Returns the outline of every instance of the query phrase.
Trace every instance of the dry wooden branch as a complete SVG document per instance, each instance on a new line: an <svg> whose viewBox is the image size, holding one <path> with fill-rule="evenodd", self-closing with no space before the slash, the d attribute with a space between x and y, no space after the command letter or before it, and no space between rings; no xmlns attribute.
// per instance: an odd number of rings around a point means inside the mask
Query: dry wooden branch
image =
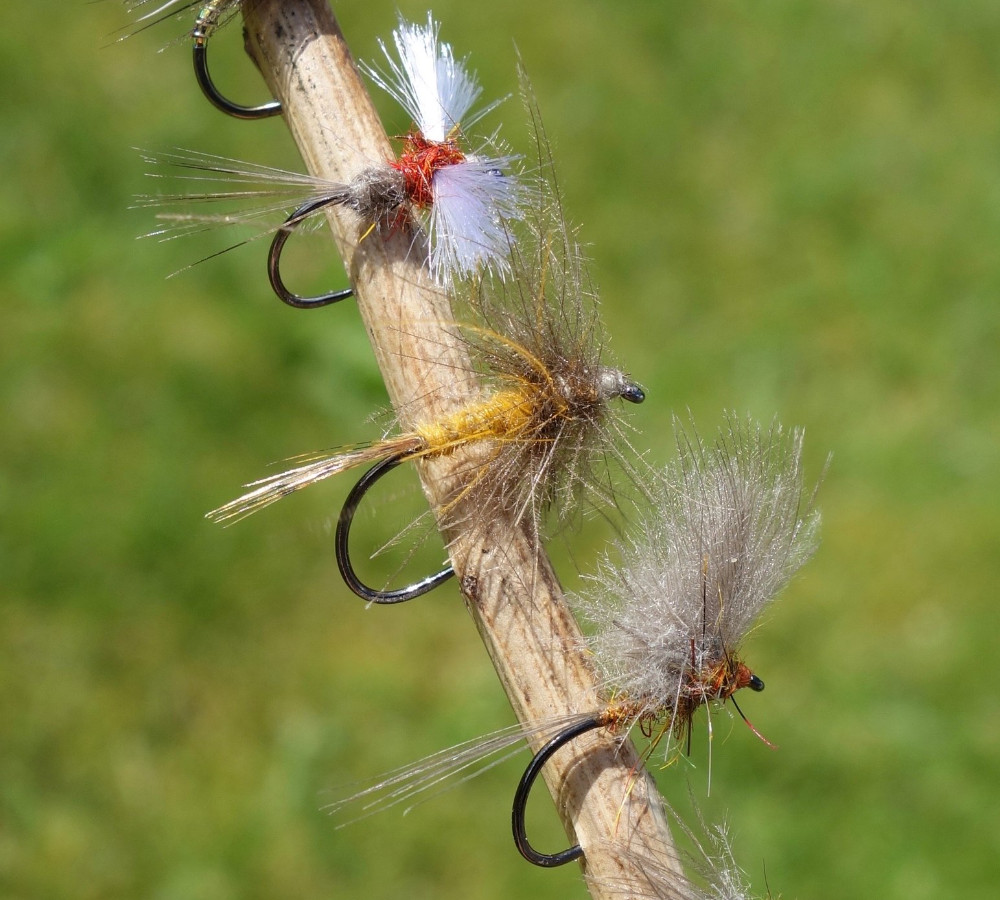
<svg viewBox="0 0 1000 900"><path fill-rule="evenodd" d="M539 557L524 531L499 521L488 537L445 530L444 537L467 604L519 720L526 724L601 707L592 671L579 650L580 633L546 557ZM391 148L326 0L265 0L245 6L249 49L284 108L286 121L312 175L347 182L364 163L391 158ZM329 217L335 240L356 291L358 304L392 401L403 422L428 421L461 405L478 390L464 347L448 327L453 320L447 296L434 287L404 234L358 242L357 221L334 208ZM620 745L598 731L562 749L545 768L545 777L568 835L585 849L584 866L594 897L622 896L622 885L633 879L620 851L625 847L660 847L673 860L669 833L655 785L645 772L630 741ZM461 451L450 457L424 461L419 467L425 493L434 509L445 498L448 478L471 458Z"/></svg>

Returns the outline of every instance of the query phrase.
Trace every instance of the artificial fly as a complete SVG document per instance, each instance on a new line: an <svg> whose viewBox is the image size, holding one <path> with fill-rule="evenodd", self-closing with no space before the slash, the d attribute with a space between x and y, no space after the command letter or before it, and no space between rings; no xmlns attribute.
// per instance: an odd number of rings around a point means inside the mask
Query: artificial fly
<svg viewBox="0 0 1000 900"><path fill-rule="evenodd" d="M357 216L361 239L374 230L385 236L415 225L417 215L426 221L426 263L434 279L443 286L486 270L502 278L508 274L509 224L519 219L530 194L516 173L517 157L498 149L495 135L476 153L465 150L465 131L497 106L496 102L471 110L483 91L463 60L456 59L450 45L438 41L439 26L429 17L425 27L401 21L393 34L398 61L384 43L379 42L389 64L388 73L366 66L372 80L401 103L414 122L396 159L364 166L351 181L344 183L210 155L180 151L144 157L157 168L151 177L164 178L163 167L180 168L193 173L179 178L200 185L197 193L139 197L139 206L156 206L224 201L264 203L227 216L196 213L159 213L165 225L147 235L166 239L219 224L232 224L284 210L284 222L262 234L274 233L268 265L272 283L280 298L297 306L317 306L325 303L308 302L286 290L278 274L280 254L291 231L328 206L348 208ZM336 300L350 294L340 291Z"/></svg>
<svg viewBox="0 0 1000 900"><path fill-rule="evenodd" d="M802 431L787 432L775 424L766 429L730 416L725 430L711 446L676 425L678 458L650 488L657 502L641 514L635 538L619 546L621 562L604 559L586 592L574 599L575 608L595 627L589 643L602 683L648 729L653 721L662 718L675 737L689 738L692 713L705 702L730 700L739 689L763 690L764 682L741 661L738 648L758 617L817 548L819 517L804 494L801 467Z"/></svg>
<svg viewBox="0 0 1000 900"><path fill-rule="evenodd" d="M529 377L482 400L464 406L447 417L393 437L344 450L247 485L253 490L207 515L214 521L238 520L302 488L352 468L393 459L401 461L446 456L469 443L492 442L494 452L477 479L490 484L513 468L513 463L504 457L512 455L523 460L536 448L542 457L533 464L534 478L529 471L524 477L534 484L544 479L552 444L559 445L559 435L568 421L589 419L611 399L643 400L642 390L621 371L603 366L587 384L562 385L546 370L531 370L538 361L522 356ZM514 353L524 350L515 346Z"/></svg>
<svg viewBox="0 0 1000 900"><path fill-rule="evenodd" d="M444 523L470 530L491 528L500 517L527 525L530 535L539 540L543 513L559 498L561 516L566 517L574 496L590 491L600 498L608 493L595 462L615 455L627 466L619 445L624 439L612 400L643 401L644 391L623 371L603 363L600 344L596 342L596 310L550 329L516 315L528 310L505 310L506 334L481 326L466 328L465 338L475 365L487 383L487 391L449 415L373 443L347 448L246 485L251 490L207 515L219 523L239 520L302 488L357 466L373 465L348 497L337 527L337 558L346 582L360 597L375 603L395 603L421 595L451 574L451 569L399 592L366 587L354 573L347 550L348 528L362 496L387 470L402 462L448 456L463 447L476 446L483 450L459 474L458 483L438 512ZM573 326L586 325L585 334ZM477 518L469 522L470 508Z"/></svg>

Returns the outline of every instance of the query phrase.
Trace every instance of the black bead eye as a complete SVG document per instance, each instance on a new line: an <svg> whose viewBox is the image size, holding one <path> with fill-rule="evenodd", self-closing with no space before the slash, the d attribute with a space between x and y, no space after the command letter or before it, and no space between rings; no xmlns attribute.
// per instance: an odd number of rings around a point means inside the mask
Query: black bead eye
<svg viewBox="0 0 1000 900"><path fill-rule="evenodd" d="M756 692L764 691L765 685L763 681L756 675L751 675L751 677L748 685L750 689Z"/></svg>
<svg viewBox="0 0 1000 900"><path fill-rule="evenodd" d="M638 385L634 383L627 383L621 395L623 399L636 404L641 403L645 400L645 394L642 388Z"/></svg>

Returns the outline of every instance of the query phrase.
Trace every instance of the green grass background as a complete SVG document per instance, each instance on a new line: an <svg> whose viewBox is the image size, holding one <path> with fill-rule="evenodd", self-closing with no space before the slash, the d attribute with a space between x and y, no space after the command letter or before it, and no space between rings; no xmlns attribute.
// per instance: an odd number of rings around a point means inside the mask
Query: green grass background
<svg viewBox="0 0 1000 900"><path fill-rule="evenodd" d="M507 820L518 765L499 770L402 815L392 812L338 831L319 810L329 790L510 722L509 709L453 586L402 608L366 610L339 585L329 531L347 484L320 487L227 531L201 518L273 459L374 436L385 397L354 308L299 314L269 296L260 243L165 280L166 275L225 243L219 235L164 244L134 238L152 226L150 211L127 208L150 185L134 147L198 149L291 168L301 167L282 122L237 123L208 107L190 77L187 44L166 47L180 26L170 24L107 47L125 17L117 1L10 4L1 33L0 336L0 896L12 898L417 898L584 897L579 871L529 868L511 848ZM780 749L770 752L737 721L717 720L712 797L704 797L704 740L689 764L660 773L667 795L683 799L689 780L709 820L730 817L738 856L760 893L807 898L984 898L996 896L1000 786L997 658L1000 216L1000 8L994 0L896 3L891 0L674 0L477 4L436 2L445 38L471 57L489 96L514 90L514 42L524 56L555 148L568 208L590 244L614 353L648 389L648 402L630 415L655 460L671 457L671 414L689 409L709 435L729 408L807 428L807 470L817 477L830 450L834 461L822 488L824 545L744 648L769 688L743 707ZM337 9L356 56L371 59L394 24L396 3L378 0ZM240 97L263 96L233 29L213 46L219 79ZM591 565L606 534L588 526L558 542L557 563L568 584ZM524 148L523 112L512 100L491 121ZM561 830L540 800L534 830L538 844L556 848ZM315 278L335 285L337 263L314 256ZM402 13L422 19L426 7L401 0Z"/></svg>

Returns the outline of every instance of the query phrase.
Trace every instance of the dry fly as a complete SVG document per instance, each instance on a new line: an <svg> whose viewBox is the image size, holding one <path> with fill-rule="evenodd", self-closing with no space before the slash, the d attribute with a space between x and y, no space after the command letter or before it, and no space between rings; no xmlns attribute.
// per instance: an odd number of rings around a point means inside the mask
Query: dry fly
<svg viewBox="0 0 1000 900"><path fill-rule="evenodd" d="M766 429L730 416L724 433L710 446L676 426L679 457L653 488L658 502L641 517L636 537L620 546L621 562L603 561L586 592L574 600L577 610L595 627L589 645L605 688L648 730L659 719L676 737L689 739L692 713L707 701L726 701L745 686L759 692L765 685L740 658L740 645L764 609L817 549L819 516L812 508L812 495L804 495L801 467L802 430L786 431L776 424Z"/></svg>
<svg viewBox="0 0 1000 900"><path fill-rule="evenodd" d="M234 224L284 211L284 222L257 235L277 233L271 252L278 255L290 231L331 205L349 209L356 215L362 240L373 229L384 235L415 226L418 214L426 226L426 262L434 278L443 285L487 269L501 276L508 274L509 223L519 217L530 193L516 171L517 157L501 150L495 134L474 153L466 147L465 132L496 107L497 102L474 108L483 90L463 59L457 59L450 45L439 40L439 25L429 17L426 26L401 21L393 33L394 52L380 41L389 70L364 67L372 80L403 105L415 124L403 138L398 158L366 164L350 181L343 183L226 158L183 151L145 157L156 168L151 177L168 177L162 167L179 168L190 173L177 179L199 186L195 193L139 197L139 205L150 206L203 204L221 202L251 204L231 214L160 213L164 226L148 235L167 238L221 224Z"/></svg>
<svg viewBox="0 0 1000 900"><path fill-rule="evenodd" d="M396 804L413 805L426 796L424 792L458 774L469 777L513 754L524 737L545 745L529 766L515 799L515 837L517 812L542 764L560 747L585 731L602 728L622 739L636 723L651 741L647 754L666 736L671 761L691 731L693 715L700 706L726 703L741 689L763 690L763 681L741 660L740 647L756 620L816 549L819 517L804 489L801 465L802 431L787 432L775 424L766 429L731 416L715 444L707 444L677 426L678 458L649 485L655 502L640 514L634 534L603 559L586 592L568 599L594 627L583 650L591 652L606 701L601 708L564 716L529 727L515 726L445 751L381 777L372 786L329 807L334 812L357 812L359 818Z"/></svg>

